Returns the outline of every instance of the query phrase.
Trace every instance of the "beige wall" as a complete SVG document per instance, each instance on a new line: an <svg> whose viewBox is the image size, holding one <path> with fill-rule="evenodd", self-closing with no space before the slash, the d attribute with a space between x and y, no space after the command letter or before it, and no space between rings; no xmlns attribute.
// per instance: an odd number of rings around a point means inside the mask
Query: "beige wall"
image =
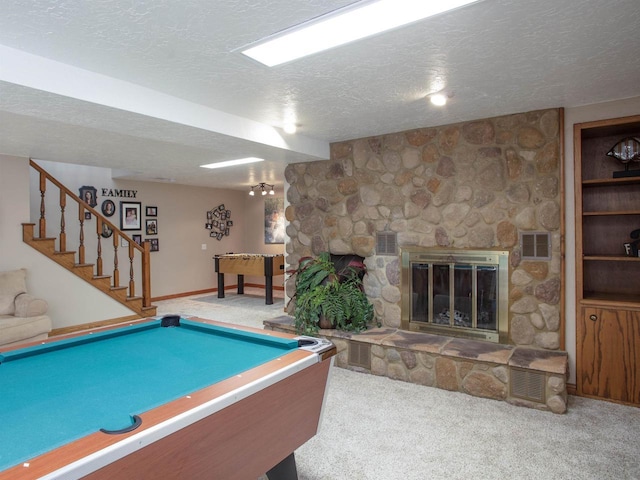
<svg viewBox="0 0 640 480"><path fill-rule="evenodd" d="M98 208L104 199L110 198L119 206L120 198L101 196L101 188L137 190L137 198L128 200L141 202L144 222L146 206L157 206L158 235L160 250L151 254L152 297L160 297L216 288L217 282L212 258L215 254L228 252L283 253L284 245L264 245L264 201L260 198L253 198L243 191L211 189L160 183L113 180L108 169L39 161L42 166L75 193L82 186L95 186L98 190ZM27 221L38 222L40 195L38 190L37 175L30 170L27 158L0 156L0 252L0 270L23 267L30 269L29 282L34 284L34 291L50 302L50 312L56 328L131 315L131 311L103 295L26 245L22 243L20 224ZM233 225L230 236L220 241L210 237L205 227L206 211L222 203L232 212ZM65 213L69 250L77 248L78 228L75 222L75 210ZM96 249L95 218L85 224L85 240L87 251ZM110 239L102 244L105 269L113 263L113 250ZM49 186L47 213L59 211L53 187ZM120 257L121 285L127 283L127 273ZM56 221L50 221L48 236L56 235ZM247 282L264 284L264 278L248 278ZM282 285L283 277L276 277L273 285ZM227 286L235 283L235 278L226 279ZM114 224L119 225L117 214L112 219Z"/></svg>
<svg viewBox="0 0 640 480"><path fill-rule="evenodd" d="M46 300L49 304L49 314L52 319L54 328L131 315L131 311L87 284L22 242L21 224L29 221L29 170L28 159L16 157L0 155L0 270L4 271L19 268L27 268L27 285L29 292Z"/></svg>

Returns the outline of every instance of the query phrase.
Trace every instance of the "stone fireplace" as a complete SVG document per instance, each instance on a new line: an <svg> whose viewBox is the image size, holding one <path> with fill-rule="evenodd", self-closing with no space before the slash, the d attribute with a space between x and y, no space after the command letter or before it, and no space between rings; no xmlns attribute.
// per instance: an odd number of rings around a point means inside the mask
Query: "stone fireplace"
<svg viewBox="0 0 640 480"><path fill-rule="evenodd" d="M549 109L435 127L423 128L331 144L331 160L287 165L285 172L288 189L286 261L289 269L295 268L300 258L326 251L336 255L355 254L365 258L368 272L365 278L365 290L374 305L378 325L390 328L403 328L402 262L399 253L389 254L377 252L376 240L378 233L394 233L401 251L413 247L454 252L495 250L508 252L508 287L499 302L506 301L507 326L497 325L498 340L509 344L556 350L562 347L561 272L561 109ZM522 234L549 235L549 255L544 258L527 258L520 241ZM293 279L288 277L285 287L290 297L293 291ZM456 275L470 277L454 267L452 278L455 287ZM450 269L438 266L438 275L443 276ZM415 326L438 322L408 321ZM480 277L488 275L481 267Z"/></svg>
<svg viewBox="0 0 640 480"><path fill-rule="evenodd" d="M366 259L367 273L364 279L365 292L374 305L376 319L372 329L357 335L333 330L323 331L338 347L338 365L421 384L558 412L566 411L566 383L567 353L563 352L562 285L561 153L562 109L548 109L442 126L417 129L331 144L331 160L287 165L285 172L288 189L286 261L290 270L296 267L300 258L326 251L336 255L356 254ZM444 257L415 258L415 273L403 269L402 252L414 250L422 253L447 252ZM527 239L543 239L547 255L531 257ZM414 296L402 292L410 277L412 283L432 281ZM271 321L270 328L293 329L291 317ZM498 256L495 262L463 257L473 252ZM391 239L401 252L392 252L380 246L379 238ZM288 277L285 285L288 296L293 295L295 277ZM407 304L417 315L406 318ZM450 327L446 333L435 330L445 326ZM451 333L464 334L467 338L454 337Z"/></svg>
<svg viewBox="0 0 640 480"><path fill-rule="evenodd" d="M508 343L508 251L446 250L413 247L404 247L401 253L401 329L492 341L498 343Z"/></svg>

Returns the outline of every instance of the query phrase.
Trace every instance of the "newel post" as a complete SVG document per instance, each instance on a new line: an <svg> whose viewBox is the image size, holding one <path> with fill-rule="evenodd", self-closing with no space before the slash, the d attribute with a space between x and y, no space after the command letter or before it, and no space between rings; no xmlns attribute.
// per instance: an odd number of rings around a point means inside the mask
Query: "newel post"
<svg viewBox="0 0 640 480"><path fill-rule="evenodd" d="M147 239L142 244L143 248L142 263L143 303L143 307L149 307L151 306L150 263L150 243Z"/></svg>

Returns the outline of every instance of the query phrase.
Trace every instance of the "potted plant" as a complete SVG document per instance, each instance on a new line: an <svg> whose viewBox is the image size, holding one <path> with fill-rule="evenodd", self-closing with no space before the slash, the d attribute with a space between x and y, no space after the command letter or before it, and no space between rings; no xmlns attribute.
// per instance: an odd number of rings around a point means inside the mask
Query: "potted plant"
<svg viewBox="0 0 640 480"><path fill-rule="evenodd" d="M338 271L327 252L323 252L317 258L309 257L302 258L296 271L295 294L291 300L295 299L294 315L296 330L302 334L313 335L317 333L320 328L335 328L348 331L364 331L373 318L373 307L365 294L362 280L366 272L366 267L363 262L353 259Z"/></svg>

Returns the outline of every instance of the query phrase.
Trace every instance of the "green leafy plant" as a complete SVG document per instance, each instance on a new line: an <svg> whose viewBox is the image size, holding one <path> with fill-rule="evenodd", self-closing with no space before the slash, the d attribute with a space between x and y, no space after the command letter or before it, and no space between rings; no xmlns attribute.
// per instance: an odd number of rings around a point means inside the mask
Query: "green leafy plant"
<svg viewBox="0 0 640 480"><path fill-rule="evenodd" d="M295 284L296 290L294 295L295 305L294 313L296 329L300 334L315 335L320 328L335 328L348 331L360 331L365 330L374 317L373 307L366 296L362 280L366 272L366 266L360 261L352 260L343 268L337 271L328 252L323 252L317 258L307 257L300 260L298 268L295 270L296 278Z"/></svg>

